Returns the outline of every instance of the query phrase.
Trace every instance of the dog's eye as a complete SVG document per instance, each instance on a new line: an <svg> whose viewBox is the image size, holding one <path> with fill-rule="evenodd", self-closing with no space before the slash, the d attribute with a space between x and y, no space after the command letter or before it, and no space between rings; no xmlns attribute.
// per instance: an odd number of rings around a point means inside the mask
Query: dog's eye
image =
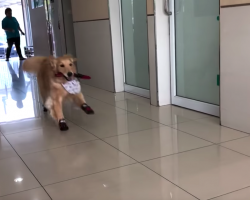
<svg viewBox="0 0 250 200"><path fill-rule="evenodd" d="M71 66L72 66L72 63L68 64Z"/></svg>
<svg viewBox="0 0 250 200"><path fill-rule="evenodd" d="M64 64L61 64L60 67L65 67Z"/></svg>

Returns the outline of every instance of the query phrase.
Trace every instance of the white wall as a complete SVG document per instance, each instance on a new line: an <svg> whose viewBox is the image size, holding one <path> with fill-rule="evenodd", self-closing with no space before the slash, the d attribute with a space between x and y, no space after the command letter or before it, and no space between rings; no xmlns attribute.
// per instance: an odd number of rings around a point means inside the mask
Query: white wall
<svg viewBox="0 0 250 200"><path fill-rule="evenodd" d="M71 0L72 6L72 13L74 24L75 41L77 60L78 72L91 76L93 78L90 80L84 81L84 83L95 87L113 92L115 91L113 66L111 37L108 4L108 0Z"/></svg>
<svg viewBox="0 0 250 200"><path fill-rule="evenodd" d="M112 54L110 37L110 31L109 20L102 20L100 21L93 21L78 23L74 23L74 28L76 45L77 59L77 66L80 73L88 75L92 77L91 80L82 81L85 83L105 90L114 92L114 87L112 58Z"/></svg>
<svg viewBox="0 0 250 200"><path fill-rule="evenodd" d="M250 133L250 125L249 121L250 117L250 73L250 55L249 57L250 49L250 25L249 21L250 17L250 5L247 6L231 7L221 9L221 15L220 19L221 23L221 67L220 71L221 81L220 85L221 89L221 100L220 104L221 108L221 124L228 127L245 132Z"/></svg>

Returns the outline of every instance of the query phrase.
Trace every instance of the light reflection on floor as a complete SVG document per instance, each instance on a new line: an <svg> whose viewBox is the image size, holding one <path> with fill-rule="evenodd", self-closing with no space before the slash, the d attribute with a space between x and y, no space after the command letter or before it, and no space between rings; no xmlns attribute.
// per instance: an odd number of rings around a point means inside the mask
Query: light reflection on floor
<svg viewBox="0 0 250 200"><path fill-rule="evenodd" d="M32 118L36 117L37 110L35 100L37 97L36 82L33 76L22 71L21 66L23 62L21 62L17 59L12 59L8 62L4 61L5 60L0 60L0 114L1 112L0 119L0 123L5 122L13 121L23 119Z"/></svg>

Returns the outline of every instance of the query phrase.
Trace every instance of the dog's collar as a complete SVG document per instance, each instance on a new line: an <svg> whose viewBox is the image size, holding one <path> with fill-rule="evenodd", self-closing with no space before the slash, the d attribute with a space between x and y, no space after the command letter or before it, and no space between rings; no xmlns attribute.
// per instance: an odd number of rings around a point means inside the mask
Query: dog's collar
<svg viewBox="0 0 250 200"><path fill-rule="evenodd" d="M74 74L74 77L82 79L91 79L91 77L86 75L84 75L77 73L78 74ZM63 75L63 74L59 72L60 73L55 74L55 77L63 77L68 80L68 78Z"/></svg>

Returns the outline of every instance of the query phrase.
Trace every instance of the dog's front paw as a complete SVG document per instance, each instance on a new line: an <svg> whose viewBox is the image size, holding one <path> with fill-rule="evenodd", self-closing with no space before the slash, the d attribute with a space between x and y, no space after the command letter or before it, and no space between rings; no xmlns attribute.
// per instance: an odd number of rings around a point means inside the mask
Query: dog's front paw
<svg viewBox="0 0 250 200"><path fill-rule="evenodd" d="M65 119L61 119L60 121L59 119L59 127L61 131L67 131L69 128L66 123Z"/></svg>
<svg viewBox="0 0 250 200"><path fill-rule="evenodd" d="M91 115L89 114L94 114L94 110L89 106L87 104L83 104L81 107L82 109L85 113Z"/></svg>

